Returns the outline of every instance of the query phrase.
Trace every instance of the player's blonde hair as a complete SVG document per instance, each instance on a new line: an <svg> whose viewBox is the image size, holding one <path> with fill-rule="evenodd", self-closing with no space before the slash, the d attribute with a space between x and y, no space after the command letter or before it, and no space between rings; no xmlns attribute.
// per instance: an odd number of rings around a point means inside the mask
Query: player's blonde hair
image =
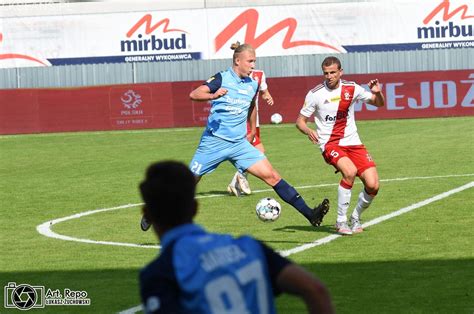
<svg viewBox="0 0 474 314"><path fill-rule="evenodd" d="M233 62L235 65L235 60L237 59L241 52L245 51L249 51L255 53L255 49L249 44L243 43L245 44L240 44L240 42L239 41L235 41L237 42L231 44L230 48L233 50L234 50L233 58Z"/></svg>

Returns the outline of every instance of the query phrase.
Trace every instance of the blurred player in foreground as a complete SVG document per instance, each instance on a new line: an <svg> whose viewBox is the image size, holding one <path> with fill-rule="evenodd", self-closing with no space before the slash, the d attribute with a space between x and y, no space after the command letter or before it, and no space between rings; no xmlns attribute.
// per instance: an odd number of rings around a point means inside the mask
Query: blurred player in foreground
<svg viewBox="0 0 474 314"><path fill-rule="evenodd" d="M247 179L247 172L241 173L237 171L234 176L227 189L230 194L234 194L235 196L239 196L243 193L250 195L251 193L251 189ZM266 78L265 74L263 70L253 70L250 76L258 83L258 87L259 93L264 101L265 100L268 105L272 106L274 103L273 99L268 89L268 86L266 82ZM259 113L258 115L259 106L258 108L259 95L256 95L255 101L256 119L256 132L251 144L264 154L265 150L260 136ZM251 129L249 124L247 124L247 137L251 136ZM238 42L233 44L232 44L231 48L236 47L241 44Z"/></svg>
<svg viewBox="0 0 474 314"><path fill-rule="evenodd" d="M338 188L338 213L336 223L336 229L338 233L346 235L363 232L360 220L362 212L367 209L378 192L379 188L379 179L374 161L359 138L354 116L354 102L361 101L379 107L384 106L385 101L377 78L367 83L371 91L367 91L356 83L347 81L341 79L343 72L340 60L335 57L326 57L322 63L322 69L325 81L310 90L306 96L304 105L296 122L296 126L303 134L307 135L310 141L320 147L323 157L327 163L332 165L343 175ZM351 227L348 226L347 211L350 204L352 188L356 177L360 178L364 186L351 217ZM316 125L316 131L307 126L307 122L313 113Z"/></svg>
<svg viewBox="0 0 474 314"><path fill-rule="evenodd" d="M201 227L193 223L193 219L197 212L198 204L195 196L196 178L186 165L173 161L164 161L149 165L144 180L139 187L144 202L143 213L152 226L162 245L160 255L140 272L140 291L145 313L275 313L274 296L284 292L299 296L305 303L309 313L334 313L328 291L320 281L307 271L283 257L261 242L247 236L235 238L229 235L208 233Z"/></svg>

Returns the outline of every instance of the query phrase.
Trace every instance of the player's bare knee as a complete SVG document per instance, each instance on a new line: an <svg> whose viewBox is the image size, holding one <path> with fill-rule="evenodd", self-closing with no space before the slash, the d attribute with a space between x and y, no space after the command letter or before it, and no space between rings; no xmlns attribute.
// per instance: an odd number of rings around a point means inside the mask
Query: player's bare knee
<svg viewBox="0 0 474 314"><path fill-rule="evenodd" d="M345 181L350 184L353 184L357 175L357 169L353 170L355 171L348 171L345 173L343 173L343 177L344 181Z"/></svg>
<svg viewBox="0 0 474 314"><path fill-rule="evenodd" d="M370 195L373 196L377 195L377 194L379 190L379 183L377 182L373 184L367 184L365 187L366 192Z"/></svg>

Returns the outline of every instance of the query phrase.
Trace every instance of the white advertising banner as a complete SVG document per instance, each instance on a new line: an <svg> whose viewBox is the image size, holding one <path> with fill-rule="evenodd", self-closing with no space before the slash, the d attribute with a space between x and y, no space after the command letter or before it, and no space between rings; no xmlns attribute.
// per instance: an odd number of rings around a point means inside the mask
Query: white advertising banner
<svg viewBox="0 0 474 314"><path fill-rule="evenodd" d="M370 2L245 7L121 13L25 17L10 17L0 19L0 68L55 65L121 62L148 62L230 58L232 54L229 48L232 42L238 41L252 44L258 50L258 57L323 53L345 53L369 51L384 51L474 47L474 3L470 0L440 0L406 1L402 0Z"/></svg>

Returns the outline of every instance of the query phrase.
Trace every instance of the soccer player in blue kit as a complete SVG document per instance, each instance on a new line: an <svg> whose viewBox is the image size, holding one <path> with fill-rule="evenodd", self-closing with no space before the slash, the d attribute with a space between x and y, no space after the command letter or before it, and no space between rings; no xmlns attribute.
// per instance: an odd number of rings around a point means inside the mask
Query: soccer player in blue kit
<svg viewBox="0 0 474 314"><path fill-rule="evenodd" d="M274 296L284 292L298 296L304 301L309 313L334 313L329 292L320 281L307 271L283 257L261 242L248 236L235 238L229 235L208 233L201 227L193 223L193 219L197 212L198 203L195 198L196 181L194 175L185 164L174 161L163 161L149 165L144 180L139 187L144 203L143 214L151 224L162 245L160 256L153 261L140 272L140 291L145 313L275 313Z"/></svg>
<svg viewBox="0 0 474 314"><path fill-rule="evenodd" d="M264 154L251 144L256 132L256 118L255 101L258 91L258 83L249 76L255 68L256 54L252 46L245 44L231 47L234 49L233 60L233 66L216 74L190 93L190 98L195 101L211 101L211 108L206 127L190 165L191 170L199 181L202 176L215 170L219 164L225 161L229 161L242 173L246 171L259 178L273 188L280 198L295 208L314 226L319 226L329 209L329 200L325 199L316 208L310 208L296 190L282 178L272 166ZM247 135L247 120L251 130Z"/></svg>

